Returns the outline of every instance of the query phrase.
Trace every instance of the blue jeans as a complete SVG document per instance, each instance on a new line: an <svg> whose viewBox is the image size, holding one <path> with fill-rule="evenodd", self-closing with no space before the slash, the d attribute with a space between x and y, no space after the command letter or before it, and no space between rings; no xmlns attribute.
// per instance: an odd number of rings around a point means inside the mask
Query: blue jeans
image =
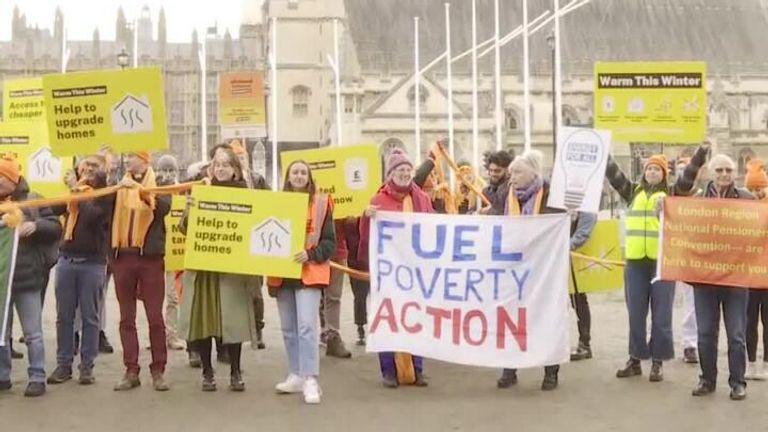
<svg viewBox="0 0 768 432"><path fill-rule="evenodd" d="M72 368L74 349L74 324L76 311L79 306L82 322L81 345L80 355L81 357L80 370L92 370L98 351L98 346L100 326L99 309L106 272L106 264L94 263L76 259L61 257L58 262L55 283L55 290L57 309L57 366L67 368Z"/></svg>
<svg viewBox="0 0 768 432"><path fill-rule="evenodd" d="M633 358L643 360L651 359L663 361L674 358L674 348L672 326L672 319L674 300L674 282L664 281L651 282L656 276L656 260L646 259L639 260L627 260L625 270L625 296L629 318L629 355ZM647 340L647 319L649 308L651 313L651 338Z"/></svg>
<svg viewBox="0 0 768 432"><path fill-rule="evenodd" d="M45 366L45 353L42 329L42 304L40 291L32 291L13 293L11 297L11 307L15 307L18 314L28 351L28 376L30 382L36 382L45 383L46 379ZM11 370L11 356L9 344L0 348L0 381L9 381ZM10 326L8 326L7 337L10 341Z"/></svg>
<svg viewBox="0 0 768 432"><path fill-rule="evenodd" d="M749 294L748 289L698 284L694 286L695 307L698 330L698 345L700 364L702 374L700 378L713 388L716 386L717 374L717 350L720 326L721 306L724 319L728 343L729 379L729 385L733 387L738 384L747 385L744 378L746 366L746 335L747 307Z"/></svg>
<svg viewBox="0 0 768 432"><path fill-rule="evenodd" d="M284 342L289 362L289 372L302 377L314 377L319 376L318 313L322 293L320 289L310 288L293 289L289 288L279 288L277 300Z"/></svg>

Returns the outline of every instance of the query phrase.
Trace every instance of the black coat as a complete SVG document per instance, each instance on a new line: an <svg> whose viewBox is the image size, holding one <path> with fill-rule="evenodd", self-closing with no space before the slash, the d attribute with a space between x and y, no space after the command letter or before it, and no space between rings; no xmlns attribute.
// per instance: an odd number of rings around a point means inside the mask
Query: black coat
<svg viewBox="0 0 768 432"><path fill-rule="evenodd" d="M57 218L49 207L43 207L33 210L23 209L25 221L35 222L36 229L30 236L19 239L12 288L13 292L41 291L48 280L48 274L50 270L49 263L46 263L46 253L54 250L62 235L62 227ZM27 181L22 177L11 196L13 201L24 201L31 198Z"/></svg>

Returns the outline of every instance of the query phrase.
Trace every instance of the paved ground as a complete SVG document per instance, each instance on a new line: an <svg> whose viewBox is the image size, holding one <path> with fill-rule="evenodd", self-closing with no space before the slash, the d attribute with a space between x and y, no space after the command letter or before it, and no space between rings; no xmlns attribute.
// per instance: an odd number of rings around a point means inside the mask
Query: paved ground
<svg viewBox="0 0 768 432"><path fill-rule="evenodd" d="M169 393L156 393L149 388L147 371L143 371L144 386L129 393L113 393L112 386L123 372L119 353L104 355L97 360L97 385L84 388L72 382L51 388L44 398L28 399L21 396L25 385L25 361L14 361L13 391L0 393L0 431L131 431L210 431L305 431L504 431L663 431L768 430L768 383L752 384L746 401L739 403L729 401L725 373L721 377L717 394L705 399L693 399L689 393L697 378L697 368L675 361L666 365L666 381L656 384L647 382L648 365L644 365L645 377L620 381L614 377L615 369L624 362L626 353L626 314L620 293L592 295L595 359L563 366L560 389L546 394L539 390L542 370L521 371L518 387L499 391L494 385L499 371L428 361L426 367L431 380L429 388L384 389L379 381L376 357L355 346L353 360L321 359L321 383L325 394L320 406L305 406L299 396L277 396L272 386L285 375L285 356L276 320L276 304L269 299L265 351L245 350L244 363L247 392L240 394L230 393L225 386L216 393L202 393L199 388L199 371L187 368L185 352L171 352L168 376L174 386ZM55 343L53 299L49 297L45 314L45 333L49 372L53 367ZM110 290L108 336L118 346L116 301ZM343 314L345 338L353 340L351 301L346 301ZM220 366L220 384L227 383L228 368ZM142 352L142 365L148 364L149 351ZM721 370L727 370L725 356L720 357ZM145 332L141 333L143 344L148 340ZM351 300L351 291L344 298Z"/></svg>

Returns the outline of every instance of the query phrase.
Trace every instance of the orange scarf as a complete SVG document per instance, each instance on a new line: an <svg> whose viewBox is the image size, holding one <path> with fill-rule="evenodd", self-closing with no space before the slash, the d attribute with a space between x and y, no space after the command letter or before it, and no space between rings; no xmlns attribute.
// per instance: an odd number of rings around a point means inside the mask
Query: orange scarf
<svg viewBox="0 0 768 432"><path fill-rule="evenodd" d="M521 216L521 207L516 194L514 187L510 186L507 200L508 216ZM543 186L536 194L534 199L536 199L532 215L535 215L540 213L541 206L543 198Z"/></svg>
<svg viewBox="0 0 768 432"><path fill-rule="evenodd" d="M398 383L403 384L412 384L416 382L415 369L411 353L397 352L394 355ZM413 212L413 200L410 194L407 194L403 200L403 212L408 213Z"/></svg>
<svg viewBox="0 0 768 432"><path fill-rule="evenodd" d="M126 248L135 247L143 249L146 235L154 219L154 211L156 203L155 195L142 190L156 187L156 179L152 168L148 168L139 188L122 188L117 191L113 218L111 243L113 248ZM131 178L129 173L123 178Z"/></svg>
<svg viewBox="0 0 768 432"><path fill-rule="evenodd" d="M72 240L75 226L76 226L79 214L79 203L72 201L67 204L67 214L65 225L65 240ZM91 186L87 185L83 179L78 183L78 187L72 193L80 193L89 192L94 190Z"/></svg>

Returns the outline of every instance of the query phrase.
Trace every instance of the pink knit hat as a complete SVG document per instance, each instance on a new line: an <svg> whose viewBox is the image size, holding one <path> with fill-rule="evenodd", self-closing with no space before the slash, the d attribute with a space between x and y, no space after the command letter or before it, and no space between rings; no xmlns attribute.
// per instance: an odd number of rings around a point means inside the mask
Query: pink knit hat
<svg viewBox="0 0 768 432"><path fill-rule="evenodd" d="M398 148L394 148L389 154L387 158L386 167L386 177L388 178L394 170L400 166L405 164L409 165L413 168L413 165L407 154L402 150Z"/></svg>

